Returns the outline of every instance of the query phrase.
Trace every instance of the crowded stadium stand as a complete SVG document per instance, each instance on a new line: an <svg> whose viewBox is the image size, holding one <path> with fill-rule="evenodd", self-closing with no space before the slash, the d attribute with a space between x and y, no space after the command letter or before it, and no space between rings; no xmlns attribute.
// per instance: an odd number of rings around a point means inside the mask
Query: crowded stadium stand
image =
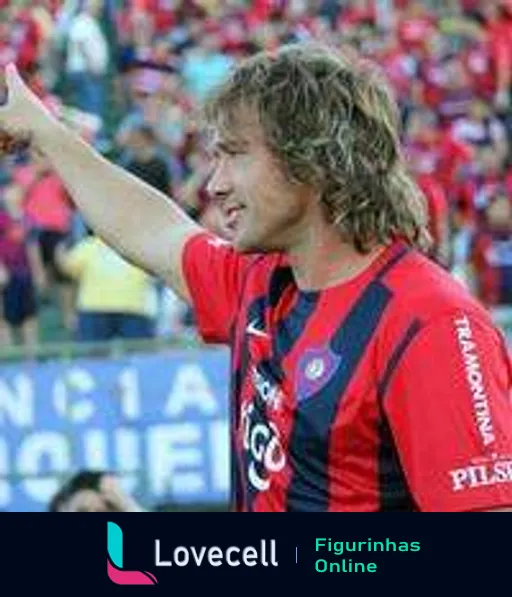
<svg viewBox="0 0 512 597"><path fill-rule="evenodd" d="M271 51L284 43L318 40L336 46L351 45L380 65L393 87L401 110L403 151L428 204L433 245L430 257L448 270L486 306L512 346L512 1L501 0L0 0L0 67L12 61L47 106L108 158L173 198L206 227L229 240L231 228L205 190L209 170L207 140L201 127L200 104L238 61L262 49ZM228 390L228 351L202 345L194 327L194 314L165 284L125 261L86 226L63 185L43 157L30 146L0 159L0 284L2 292L0 334L0 509L11 511L45 511L63 484L79 471L113 471L124 490L146 509L223 508L229 491Z"/></svg>

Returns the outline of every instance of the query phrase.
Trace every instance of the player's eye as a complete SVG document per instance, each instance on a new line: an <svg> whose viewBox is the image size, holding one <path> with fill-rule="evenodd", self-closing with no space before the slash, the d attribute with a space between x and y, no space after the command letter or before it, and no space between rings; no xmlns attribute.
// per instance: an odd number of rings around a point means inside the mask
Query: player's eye
<svg viewBox="0 0 512 597"><path fill-rule="evenodd" d="M242 148L234 147L230 147L225 149L225 154L231 157L235 157L243 154L246 153Z"/></svg>

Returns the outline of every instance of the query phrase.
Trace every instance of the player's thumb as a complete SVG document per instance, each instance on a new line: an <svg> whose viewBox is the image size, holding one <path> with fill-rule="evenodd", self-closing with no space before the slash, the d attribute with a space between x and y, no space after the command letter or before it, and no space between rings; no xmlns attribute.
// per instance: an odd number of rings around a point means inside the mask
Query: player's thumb
<svg viewBox="0 0 512 597"><path fill-rule="evenodd" d="M3 76L4 82L2 91L0 94L0 109L5 108L12 104L15 96L23 85L23 82L14 63L10 63L5 67Z"/></svg>
<svg viewBox="0 0 512 597"><path fill-rule="evenodd" d="M10 62L5 69L5 75L7 87L7 90L14 93L24 86L24 84L15 64Z"/></svg>

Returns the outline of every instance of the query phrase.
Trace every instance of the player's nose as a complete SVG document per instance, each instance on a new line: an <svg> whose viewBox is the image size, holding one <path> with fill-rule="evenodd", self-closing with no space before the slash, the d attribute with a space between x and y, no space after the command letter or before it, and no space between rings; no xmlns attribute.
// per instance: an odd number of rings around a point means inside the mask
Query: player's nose
<svg viewBox="0 0 512 597"><path fill-rule="evenodd" d="M212 172L207 184L207 191L210 196L215 199L220 200L226 199L232 193L232 179L227 166L221 163L219 163Z"/></svg>

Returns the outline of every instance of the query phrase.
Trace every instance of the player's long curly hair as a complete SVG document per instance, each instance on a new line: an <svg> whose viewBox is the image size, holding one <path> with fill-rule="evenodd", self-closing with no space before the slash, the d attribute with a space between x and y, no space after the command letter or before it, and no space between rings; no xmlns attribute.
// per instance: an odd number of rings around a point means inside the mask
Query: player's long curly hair
<svg viewBox="0 0 512 597"><path fill-rule="evenodd" d="M361 252L366 252L378 243L387 243L399 237L425 251L429 245L426 203L422 194L407 172L400 150L398 109L386 82L374 66L360 59L351 48L339 51L314 44L294 44L282 47L275 53L259 53L242 63L207 101L204 112L207 123L219 129L222 136L235 139L243 115L248 109L257 116L267 144L279 161L290 181L309 184L319 190L329 220L338 227L345 241L350 242Z"/></svg>

